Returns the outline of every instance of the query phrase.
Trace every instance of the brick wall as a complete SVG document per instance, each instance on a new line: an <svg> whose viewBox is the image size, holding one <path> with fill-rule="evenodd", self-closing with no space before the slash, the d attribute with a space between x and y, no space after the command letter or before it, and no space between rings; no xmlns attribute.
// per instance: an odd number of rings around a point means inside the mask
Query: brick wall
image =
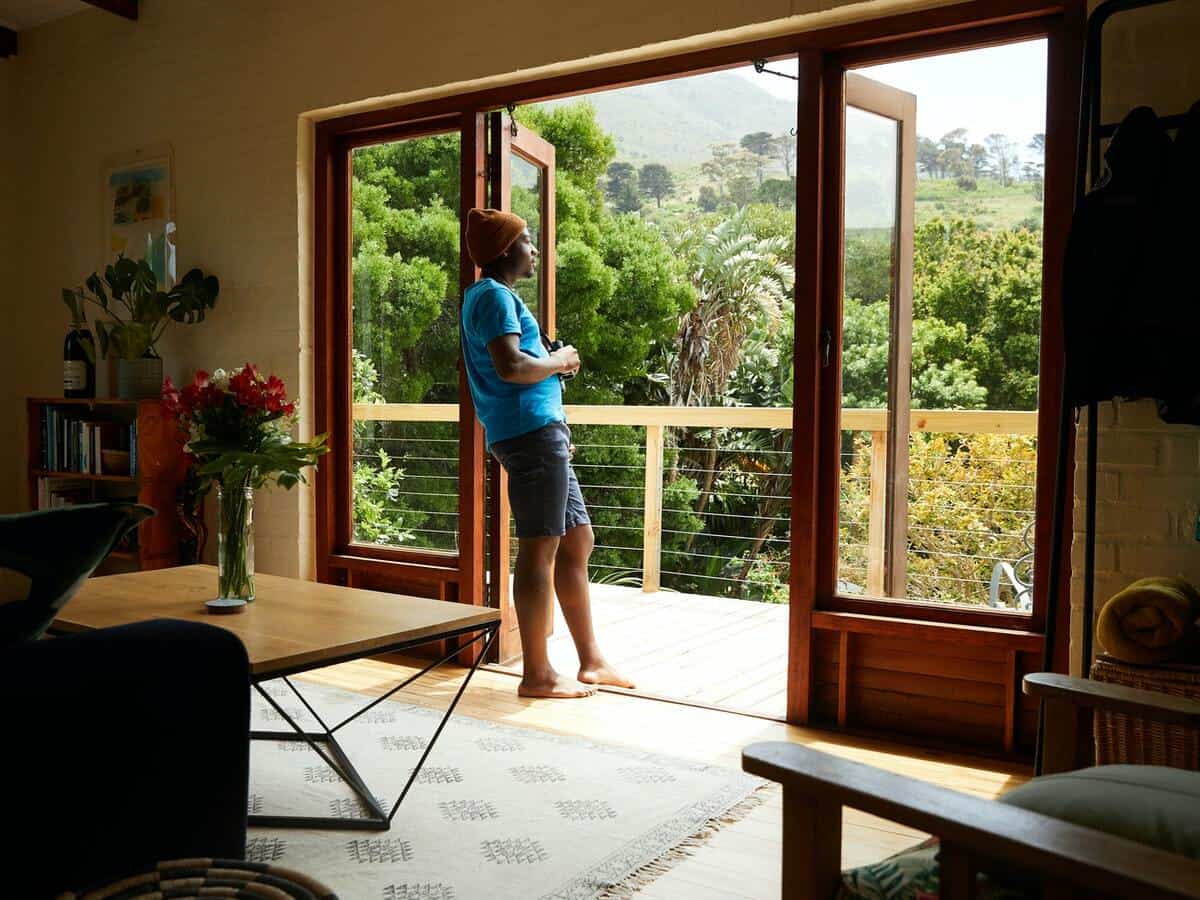
<svg viewBox="0 0 1200 900"><path fill-rule="evenodd" d="M1200 585L1200 545L1195 538L1196 521L1200 511L1200 427L1167 425L1159 419L1153 401L1102 403L1099 408L1097 495L1095 612L1109 596L1141 577L1156 575L1181 576ZM1086 414L1078 431L1075 497L1072 597L1072 668L1077 674L1082 668L1083 539L1086 447Z"/></svg>

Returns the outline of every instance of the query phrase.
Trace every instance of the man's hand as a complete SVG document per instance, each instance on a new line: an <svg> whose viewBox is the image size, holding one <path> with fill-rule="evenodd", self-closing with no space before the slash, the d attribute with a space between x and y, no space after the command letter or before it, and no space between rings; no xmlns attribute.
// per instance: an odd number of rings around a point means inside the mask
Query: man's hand
<svg viewBox="0 0 1200 900"><path fill-rule="evenodd" d="M567 371L577 371L579 367L578 352L572 347L564 347L545 357L535 356L520 349L518 334L512 333L495 338L487 345L496 373L503 381L524 385L536 384Z"/></svg>
<svg viewBox="0 0 1200 900"><path fill-rule="evenodd" d="M571 461L575 457L576 451L576 447L573 443L569 443L569 458Z"/></svg>
<svg viewBox="0 0 1200 900"><path fill-rule="evenodd" d="M580 360L578 352L572 345L565 345L549 355L561 365L563 374L574 374L578 372L580 367Z"/></svg>

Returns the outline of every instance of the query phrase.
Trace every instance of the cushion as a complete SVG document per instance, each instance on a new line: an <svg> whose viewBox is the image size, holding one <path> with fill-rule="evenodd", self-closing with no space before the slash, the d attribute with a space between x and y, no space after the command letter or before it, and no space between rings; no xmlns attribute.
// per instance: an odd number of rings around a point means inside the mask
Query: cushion
<svg viewBox="0 0 1200 900"><path fill-rule="evenodd" d="M1200 772L1160 766L1108 765L1037 778L1001 797L1002 802L1155 847L1174 854L1200 859Z"/></svg>
<svg viewBox="0 0 1200 900"><path fill-rule="evenodd" d="M939 893L939 882L937 857L939 846L937 839L932 839L877 863L844 871L836 900L936 900ZM999 885L979 876L976 897L980 900L1025 900L1030 895Z"/></svg>

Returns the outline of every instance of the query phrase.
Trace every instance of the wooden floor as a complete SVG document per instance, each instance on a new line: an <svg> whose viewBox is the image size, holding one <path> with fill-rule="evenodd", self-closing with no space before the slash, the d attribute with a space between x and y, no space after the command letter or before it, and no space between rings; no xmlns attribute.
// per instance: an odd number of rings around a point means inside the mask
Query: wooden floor
<svg viewBox="0 0 1200 900"><path fill-rule="evenodd" d="M788 608L784 605L664 591L644 594L639 588L592 584L590 593L597 634L608 658L645 693L783 718L786 711L787 626ZM550 651L552 663L563 673L575 673L579 661L558 607Z"/></svg>
<svg viewBox="0 0 1200 900"><path fill-rule="evenodd" d="M583 700L528 700L516 697L516 678L500 671L479 671L464 695L458 711L473 717L571 735L738 768L743 746L761 740L788 740L984 797L993 797L1024 782L1029 774L1025 767L950 754L941 754L796 727L747 716L609 692ZM705 900L779 897L781 805L778 789L770 789L765 802L736 823L719 830L707 844L637 894L650 900ZM854 811L847 811L843 847L843 865L850 866L876 861L923 838L921 833ZM412 669L399 663L364 659L300 677L372 695L382 694ZM463 669L436 671L396 696L403 701L444 708L462 681Z"/></svg>

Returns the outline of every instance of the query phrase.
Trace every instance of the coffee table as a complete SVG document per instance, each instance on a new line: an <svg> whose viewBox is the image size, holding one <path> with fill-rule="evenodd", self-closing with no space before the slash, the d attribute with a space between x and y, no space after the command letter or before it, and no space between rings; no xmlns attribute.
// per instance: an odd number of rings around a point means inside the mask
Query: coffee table
<svg viewBox="0 0 1200 900"><path fill-rule="evenodd" d="M289 725L293 731L250 731L251 740L304 741L351 787L370 815L358 819L250 814L248 824L275 827L330 828L361 830L387 830L439 737L478 666L494 642L500 626L499 612L489 608L260 574L255 576L257 600L239 614L215 615L208 612L203 602L214 597L218 575L214 566L197 565L90 578L52 623L54 633L70 633L160 618L200 621L224 628L242 640L250 660L251 684ZM393 694L480 641L483 645L391 810L384 811L335 738L338 730ZM364 657L469 635L474 636L452 649L336 725L328 726L291 681L292 675ZM305 731L262 686L262 682L282 678L321 727L319 731Z"/></svg>

